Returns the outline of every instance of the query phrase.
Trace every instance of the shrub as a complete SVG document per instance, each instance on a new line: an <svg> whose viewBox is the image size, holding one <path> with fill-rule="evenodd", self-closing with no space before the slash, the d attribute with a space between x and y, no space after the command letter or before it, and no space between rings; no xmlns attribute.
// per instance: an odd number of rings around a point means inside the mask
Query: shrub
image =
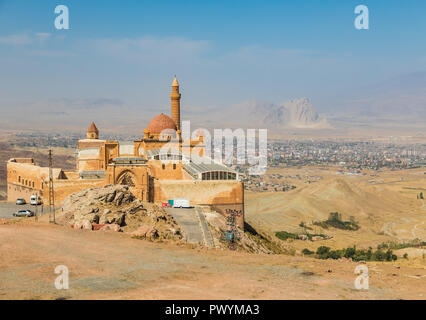
<svg viewBox="0 0 426 320"><path fill-rule="evenodd" d="M315 253L315 252L310 250L306 248L302 250L302 253L305 255L311 255Z"/></svg>
<svg viewBox="0 0 426 320"><path fill-rule="evenodd" d="M321 255L328 254L330 250L330 248L326 246L321 246L317 248L317 252L315 252L319 255Z"/></svg>
<svg viewBox="0 0 426 320"><path fill-rule="evenodd" d="M282 240L293 239L297 239L297 235L295 234L284 231L280 231L275 233L276 237Z"/></svg>
<svg viewBox="0 0 426 320"><path fill-rule="evenodd" d="M355 255L356 251L355 247L351 248L347 248L345 251L344 257L347 258L351 258Z"/></svg>
<svg viewBox="0 0 426 320"><path fill-rule="evenodd" d="M327 230L329 226L339 229L354 231L358 230L360 228L358 224L355 220L353 216L351 216L350 221L342 221L342 219L341 215L337 212L331 212L327 220L318 222L313 222L314 225L317 225Z"/></svg>

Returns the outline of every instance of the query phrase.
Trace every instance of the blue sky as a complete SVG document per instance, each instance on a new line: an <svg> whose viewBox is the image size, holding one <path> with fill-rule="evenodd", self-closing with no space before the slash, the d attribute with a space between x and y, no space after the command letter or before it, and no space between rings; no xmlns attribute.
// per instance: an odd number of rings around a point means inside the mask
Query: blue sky
<svg viewBox="0 0 426 320"><path fill-rule="evenodd" d="M426 1L367 0L258 1L100 1L0 0L0 108L12 105L29 105L62 99L72 101L79 99L151 109L169 111L169 88L174 74L178 75L188 110L199 108L224 108L249 100L263 100L277 103L294 98L309 97L320 111L335 110L345 96L362 95L362 88L402 76L426 71ZM68 5L70 12L70 30L55 30L54 25L54 8L59 4ZM370 11L370 30L355 30L354 25L354 8L359 4L367 5Z"/></svg>

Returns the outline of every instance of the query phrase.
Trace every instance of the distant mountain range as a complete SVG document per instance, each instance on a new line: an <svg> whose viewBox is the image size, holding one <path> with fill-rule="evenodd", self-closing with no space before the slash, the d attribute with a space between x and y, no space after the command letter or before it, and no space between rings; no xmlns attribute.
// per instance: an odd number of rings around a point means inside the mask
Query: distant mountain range
<svg viewBox="0 0 426 320"><path fill-rule="evenodd" d="M313 106L310 100L306 98L300 98L277 104L258 101L251 101L235 106L228 111L226 119L220 120L220 122L226 123L230 126L248 127L263 127L272 130L306 128L312 129L317 128L330 128L326 118L320 116Z"/></svg>

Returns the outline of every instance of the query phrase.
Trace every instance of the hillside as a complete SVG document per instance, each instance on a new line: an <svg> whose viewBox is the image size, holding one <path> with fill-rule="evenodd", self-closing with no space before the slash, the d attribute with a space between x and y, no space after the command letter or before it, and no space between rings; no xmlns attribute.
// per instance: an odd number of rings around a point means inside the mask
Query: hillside
<svg viewBox="0 0 426 320"><path fill-rule="evenodd" d="M303 231L299 224L303 222L312 228L314 233L322 233L332 236L332 239L317 242L303 241L295 241L291 244L297 249L314 248L323 245L338 248L355 245L362 247L374 246L386 241L408 241L417 238L426 239L426 228L423 223L426 219L426 208L421 200L417 200L417 195L426 184L426 177L422 171L406 171L381 173L379 177L372 179L370 175L350 176L339 175L325 169L322 173L324 179L311 184L300 184L295 190L287 192L265 193L246 193L246 215L247 221L259 229L271 235L278 231L285 231L299 233ZM316 225L312 225L312 221L325 221L331 212L339 212L346 221L352 217L359 223L360 229L356 231L350 231L331 228L326 230Z"/></svg>

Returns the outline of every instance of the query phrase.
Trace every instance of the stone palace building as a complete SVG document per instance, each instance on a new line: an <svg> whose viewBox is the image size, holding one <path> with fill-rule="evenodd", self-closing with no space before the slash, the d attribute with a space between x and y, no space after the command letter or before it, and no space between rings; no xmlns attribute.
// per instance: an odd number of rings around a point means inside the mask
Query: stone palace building
<svg viewBox="0 0 426 320"><path fill-rule="evenodd" d="M154 117L143 132L141 139L124 145L118 141L102 140L97 126L92 122L87 131L86 138L78 141L76 163L76 170L66 171L59 168L53 168L54 194L56 204L59 204L69 195L80 190L114 184L128 185L135 196L144 201L163 203L176 198L185 198L190 200L191 205L204 205L224 214L229 210L238 211L241 218L239 223L243 227L244 203L244 189L237 172L222 164L205 157L204 137L201 133L196 140L182 139L181 132L179 83L175 77L172 85L171 100L171 117L162 113ZM48 205L49 185L49 168L37 166L31 158L11 158L7 164L7 188L9 201L14 201L18 198L25 198L28 202L31 195L38 194Z"/></svg>

